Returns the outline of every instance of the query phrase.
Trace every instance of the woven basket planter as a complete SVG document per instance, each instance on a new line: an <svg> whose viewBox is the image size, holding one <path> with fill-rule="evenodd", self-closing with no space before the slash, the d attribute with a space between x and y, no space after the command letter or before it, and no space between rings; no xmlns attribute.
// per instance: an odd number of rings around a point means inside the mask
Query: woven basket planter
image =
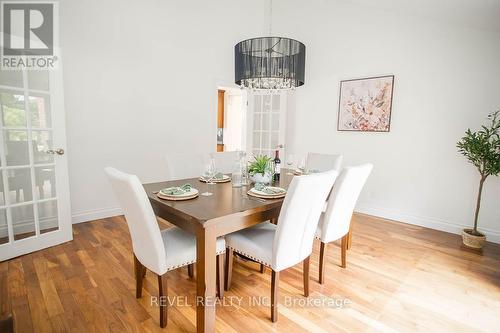
<svg viewBox="0 0 500 333"><path fill-rule="evenodd" d="M480 236L476 236L469 233L473 230L471 229L464 229L462 232L462 236L464 245L471 248L477 249L481 249L483 246L486 240L486 236L482 235Z"/></svg>

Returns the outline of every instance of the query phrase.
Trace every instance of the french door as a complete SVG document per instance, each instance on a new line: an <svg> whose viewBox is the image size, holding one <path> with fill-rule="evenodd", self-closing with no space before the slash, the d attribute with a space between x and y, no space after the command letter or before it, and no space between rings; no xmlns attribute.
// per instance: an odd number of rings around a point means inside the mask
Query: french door
<svg viewBox="0 0 500 333"><path fill-rule="evenodd" d="M0 261L61 243L72 239L71 221L67 164L65 152L66 142L61 69L50 71L0 71Z"/></svg>
<svg viewBox="0 0 500 333"><path fill-rule="evenodd" d="M275 150L281 150L284 157L284 150L286 123L286 108L287 96L285 92L270 93L266 91L259 91L250 93L249 98L249 115L247 119L248 126L247 131L247 149L253 156L262 155L273 157Z"/></svg>

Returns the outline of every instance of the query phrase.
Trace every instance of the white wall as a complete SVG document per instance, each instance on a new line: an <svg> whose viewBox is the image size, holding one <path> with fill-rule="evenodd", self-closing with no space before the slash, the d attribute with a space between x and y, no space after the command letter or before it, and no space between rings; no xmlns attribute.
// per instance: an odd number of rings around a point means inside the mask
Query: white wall
<svg viewBox="0 0 500 333"><path fill-rule="evenodd" d="M477 184L476 171L456 152L455 144L466 128L479 126L487 113L500 107L500 35L449 25L436 20L383 11L371 6L361 6L345 1L324 1L274 0L273 33L300 39L307 46L306 85L297 90L288 113L288 152L305 152L310 151L344 153L346 165L370 161L376 165L357 208L363 212L455 232L472 221ZM165 178L163 155L169 153L194 150L213 150L215 143L217 86L233 83L233 47L238 41L268 33L265 22L267 3L263 1L176 1L62 0L60 9L72 208L75 222L120 213L101 169L110 165L138 175L144 183ZM336 131L339 80L381 74L396 75L391 133L348 133ZM493 240L500 241L500 179L490 178L485 186L481 226Z"/></svg>
<svg viewBox="0 0 500 333"><path fill-rule="evenodd" d="M65 98L67 117L68 151L73 220L78 222L119 213L118 206L103 173L103 168L109 165L137 175L144 183L165 179L164 156L168 153L196 150L201 151L214 151L216 142L217 85L231 85L234 80L234 45L240 40L264 34L264 0L250 3L242 0L206 1L181 1L65 0L61 2L61 43L63 54Z"/></svg>
<svg viewBox="0 0 500 333"><path fill-rule="evenodd" d="M307 50L305 86L298 88L289 102L288 123L288 152L304 153L310 151L344 154L346 165L372 161L375 167L356 209L366 213L452 232L458 232L472 223L478 184L478 174L456 150L455 144L468 127L476 128L484 121L487 114L500 108L500 33L468 29L421 17L415 17L379 10L372 6L361 6L345 1L319 1L275 0L273 29L275 34L289 36L305 43ZM338 93L340 80L394 73L395 81L391 133L353 133L337 131ZM480 215L480 229L488 234L489 240L500 242L500 177L491 177L485 184L482 209Z"/></svg>

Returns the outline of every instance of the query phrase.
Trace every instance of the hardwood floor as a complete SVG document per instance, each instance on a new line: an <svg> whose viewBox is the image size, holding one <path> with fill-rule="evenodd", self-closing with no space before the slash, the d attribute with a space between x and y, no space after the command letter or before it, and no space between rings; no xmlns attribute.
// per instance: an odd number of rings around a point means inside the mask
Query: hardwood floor
<svg viewBox="0 0 500 333"><path fill-rule="evenodd" d="M347 252L347 269L340 268L340 247L331 245L327 248L325 285L318 284L319 241L317 242L310 263L311 276L309 299L329 306L304 306L302 265L280 272L278 322L273 324L269 318L271 269L261 275L259 265L238 259L234 262L231 289L225 293L225 304L217 307L216 329L221 332L413 332L417 331L438 332L498 332L500 313L500 246L488 243L482 255L460 249L461 241L460 236L356 214L353 226L352 248ZM16 332L61 332L72 331L91 332L126 331L149 332L161 331L157 307L151 304L159 292L156 276L148 272L143 284L142 298L136 301L133 256L126 224L122 216L74 225L74 241L0 263L0 318L13 312ZM178 304L168 308L168 327L163 331L195 331L195 284L185 268L168 273L168 293ZM334 299L348 304L341 308L331 306ZM249 306L251 301L264 303L260 305ZM241 306L236 297L242 297Z"/></svg>

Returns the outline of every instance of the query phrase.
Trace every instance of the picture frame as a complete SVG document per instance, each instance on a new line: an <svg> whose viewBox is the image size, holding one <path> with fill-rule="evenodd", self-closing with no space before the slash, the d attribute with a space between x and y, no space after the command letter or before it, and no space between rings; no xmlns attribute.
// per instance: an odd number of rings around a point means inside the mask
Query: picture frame
<svg viewBox="0 0 500 333"><path fill-rule="evenodd" d="M394 86L394 75L386 75L345 80L340 81L339 102L338 110L337 127L337 131L385 132L390 132L390 128L392 111L392 105Z"/></svg>

